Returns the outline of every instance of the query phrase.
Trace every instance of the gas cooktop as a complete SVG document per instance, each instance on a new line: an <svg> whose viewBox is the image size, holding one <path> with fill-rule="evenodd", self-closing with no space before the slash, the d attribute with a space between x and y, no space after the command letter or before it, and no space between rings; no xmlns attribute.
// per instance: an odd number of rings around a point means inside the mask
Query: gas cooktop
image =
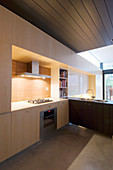
<svg viewBox="0 0 113 170"><path fill-rule="evenodd" d="M46 99L35 99L33 100L29 100L26 102L33 104L38 104L48 102L50 102L54 100Z"/></svg>

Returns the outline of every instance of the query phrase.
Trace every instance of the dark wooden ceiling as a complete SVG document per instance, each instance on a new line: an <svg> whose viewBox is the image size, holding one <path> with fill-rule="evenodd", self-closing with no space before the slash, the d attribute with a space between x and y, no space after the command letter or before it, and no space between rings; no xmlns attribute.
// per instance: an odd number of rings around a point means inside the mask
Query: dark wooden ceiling
<svg viewBox="0 0 113 170"><path fill-rule="evenodd" d="M101 47L112 44L111 39L113 39L113 0L0 0L1 4L12 11L28 21L53 37L71 49L76 52L79 52L96 48Z"/></svg>

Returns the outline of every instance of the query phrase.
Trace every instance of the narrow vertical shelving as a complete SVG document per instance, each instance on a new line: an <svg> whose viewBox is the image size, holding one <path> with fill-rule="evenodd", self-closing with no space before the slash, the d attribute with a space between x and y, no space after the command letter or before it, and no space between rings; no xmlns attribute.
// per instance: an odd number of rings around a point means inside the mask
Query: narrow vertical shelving
<svg viewBox="0 0 113 170"><path fill-rule="evenodd" d="M59 70L59 97L62 98L68 96L68 70L61 68Z"/></svg>

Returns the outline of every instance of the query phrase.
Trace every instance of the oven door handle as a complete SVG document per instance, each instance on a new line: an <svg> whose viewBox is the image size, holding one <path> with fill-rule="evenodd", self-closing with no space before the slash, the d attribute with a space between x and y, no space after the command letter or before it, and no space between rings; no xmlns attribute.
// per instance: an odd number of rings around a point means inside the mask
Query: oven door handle
<svg viewBox="0 0 113 170"><path fill-rule="evenodd" d="M54 116L54 114L52 114L50 115L43 118L46 119L47 119Z"/></svg>

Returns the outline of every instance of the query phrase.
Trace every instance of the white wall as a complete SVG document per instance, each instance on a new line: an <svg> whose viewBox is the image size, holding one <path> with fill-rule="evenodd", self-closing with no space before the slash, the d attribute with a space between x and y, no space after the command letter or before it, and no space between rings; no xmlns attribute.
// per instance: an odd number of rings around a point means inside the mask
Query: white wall
<svg viewBox="0 0 113 170"><path fill-rule="evenodd" d="M78 72L69 71L68 84L68 95L70 96L82 94L86 93L86 91L88 88L88 75L84 74L76 73Z"/></svg>

